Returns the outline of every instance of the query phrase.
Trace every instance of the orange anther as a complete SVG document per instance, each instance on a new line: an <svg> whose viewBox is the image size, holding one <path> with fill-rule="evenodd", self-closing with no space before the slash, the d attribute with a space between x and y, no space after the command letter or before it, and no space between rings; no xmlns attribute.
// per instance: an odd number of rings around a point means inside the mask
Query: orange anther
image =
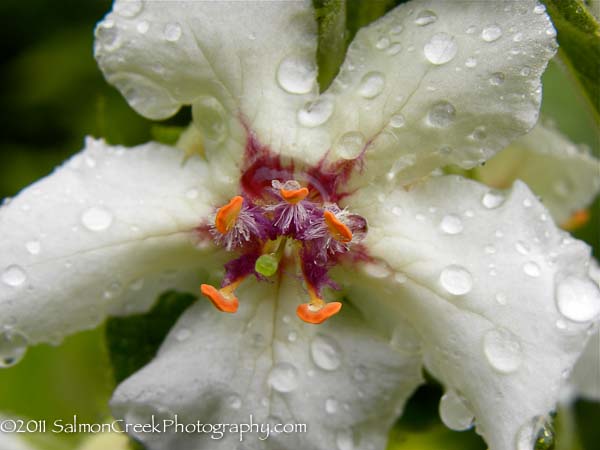
<svg viewBox="0 0 600 450"><path fill-rule="evenodd" d="M581 209L583 210L576 211L571 217L561 224L561 227L565 230L569 231L573 231L582 227L588 223L591 217L589 210L585 209Z"/></svg>
<svg viewBox="0 0 600 450"><path fill-rule="evenodd" d="M308 323L315 324L319 324L323 322L339 312L342 306L341 302L332 302L326 304L314 306L313 304L309 303L302 304L297 307L297 314L300 319Z"/></svg>
<svg viewBox="0 0 600 450"><path fill-rule="evenodd" d="M220 233L225 234L233 227L238 216L242 208L243 204L243 198L240 196L236 196L231 199L229 203L223 206L218 210L215 221L215 226Z"/></svg>
<svg viewBox="0 0 600 450"><path fill-rule="evenodd" d="M344 224L330 211L324 211L324 218L329 231L333 238L338 241L346 243L352 240L353 235L350 229Z"/></svg>
<svg viewBox="0 0 600 450"><path fill-rule="evenodd" d="M310 191L305 187L300 188L292 190L288 190L281 188L280 190L280 194L284 200L286 200L288 203L295 204L305 199Z"/></svg>
<svg viewBox="0 0 600 450"><path fill-rule="evenodd" d="M239 304L237 297L234 295L233 290L225 288L218 290L214 287L207 284L201 284L201 293L209 299L217 309L223 312L233 313L237 311Z"/></svg>

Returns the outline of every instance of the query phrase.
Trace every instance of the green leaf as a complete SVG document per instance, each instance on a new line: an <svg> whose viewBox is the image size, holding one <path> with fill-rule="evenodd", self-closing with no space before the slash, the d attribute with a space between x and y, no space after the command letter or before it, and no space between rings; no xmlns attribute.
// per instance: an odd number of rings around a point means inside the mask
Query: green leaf
<svg viewBox="0 0 600 450"><path fill-rule="evenodd" d="M317 52L318 74L318 80L321 92L325 91L336 75L343 61L347 46L346 17L346 0L313 0L318 26L318 48Z"/></svg>
<svg viewBox="0 0 600 450"><path fill-rule="evenodd" d="M159 125L153 125L151 129L151 133L152 139L160 143L168 145L174 145L178 140L181 134L186 128L181 126Z"/></svg>
<svg viewBox="0 0 600 450"><path fill-rule="evenodd" d="M600 26L581 0L545 0L546 7L558 32L557 38L560 46L559 56L577 80L594 113L596 120L600 122Z"/></svg>
<svg viewBox="0 0 600 450"><path fill-rule="evenodd" d="M107 321L105 334L110 361L112 365L115 382L119 383L144 366L152 360L168 332L179 317L195 300L195 296L174 292L167 292L161 296L154 308L146 314L115 318L111 318Z"/></svg>

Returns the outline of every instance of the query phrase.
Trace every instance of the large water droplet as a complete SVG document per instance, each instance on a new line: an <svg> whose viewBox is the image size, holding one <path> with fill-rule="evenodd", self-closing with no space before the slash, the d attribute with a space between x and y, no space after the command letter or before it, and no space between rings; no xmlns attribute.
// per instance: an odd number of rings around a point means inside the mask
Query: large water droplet
<svg viewBox="0 0 600 450"><path fill-rule="evenodd" d="M463 226L462 221L458 216L454 215L445 215L440 223L440 228L444 233L451 234L458 234L463 230Z"/></svg>
<svg viewBox="0 0 600 450"><path fill-rule="evenodd" d="M323 335L316 335L312 341L310 346L311 356L316 366L324 370L331 371L336 370L341 364L341 350L338 344L333 338Z"/></svg>
<svg viewBox="0 0 600 450"><path fill-rule="evenodd" d="M181 38L182 34L182 30L180 25L176 23L170 23L165 26L163 33L165 39L170 42L177 42Z"/></svg>
<svg viewBox="0 0 600 450"><path fill-rule="evenodd" d="M335 414L338 410L338 402L336 399L332 398L328 398L325 403L325 409L328 414Z"/></svg>
<svg viewBox="0 0 600 450"><path fill-rule="evenodd" d="M22 285L26 281L27 277L25 270L21 267L17 265L10 265L6 267L2 273L2 281L7 285L13 287L17 287Z"/></svg>
<svg viewBox="0 0 600 450"><path fill-rule="evenodd" d="M481 35L482 39L487 42L492 42L498 40L502 35L502 31L501 29L498 25L495 24L488 26L483 29Z"/></svg>
<svg viewBox="0 0 600 450"><path fill-rule="evenodd" d="M285 91L295 94L304 94L309 92L314 88L317 73L317 69L313 59L305 55L290 55L283 59L279 66L277 73L277 80L279 84Z"/></svg>
<svg viewBox="0 0 600 450"><path fill-rule="evenodd" d="M227 114L223 106L215 97L209 96L204 96L195 100L192 106L193 120L194 125L200 130L205 137L212 141L219 142L223 141L227 135L228 128L227 123Z"/></svg>
<svg viewBox="0 0 600 450"><path fill-rule="evenodd" d="M458 47L454 38L446 33L436 33L424 47L424 54L428 61L436 65L444 64L452 60L457 55Z"/></svg>
<svg viewBox="0 0 600 450"><path fill-rule="evenodd" d="M419 26L423 26L431 24L437 21L437 16L433 11L429 10L424 10L419 13L418 14L414 21L415 24Z"/></svg>
<svg viewBox="0 0 600 450"><path fill-rule="evenodd" d="M5 330L0 336L0 368L4 368L12 366L18 363L23 357L27 349L28 342L26 337L22 334L14 330Z"/></svg>
<svg viewBox="0 0 600 450"><path fill-rule="evenodd" d="M365 98L370 99L374 98L381 94L384 88L385 84L385 76L380 72L369 72L363 76L358 89L358 93Z"/></svg>
<svg viewBox="0 0 600 450"><path fill-rule="evenodd" d="M276 364L270 372L268 376L268 382L277 392L287 393L296 389L298 385L298 369L293 365L285 362Z"/></svg>
<svg viewBox="0 0 600 450"><path fill-rule="evenodd" d="M96 30L96 34L98 41L102 46L103 49L110 52L116 50L120 46L121 42L119 31L112 20L105 20L99 24Z"/></svg>
<svg viewBox="0 0 600 450"><path fill-rule="evenodd" d="M433 105L429 112L427 117L427 121L430 126L441 128L445 128L451 125L455 118L456 111L453 105L446 101L442 101Z"/></svg>
<svg viewBox="0 0 600 450"><path fill-rule="evenodd" d="M127 0L120 2L116 2L114 6L114 12L115 12L123 17L131 18L136 16L141 12L143 5L142 0Z"/></svg>
<svg viewBox="0 0 600 450"><path fill-rule="evenodd" d="M336 432L336 445L339 450L355 450L355 443L354 434L351 429L344 429Z"/></svg>
<svg viewBox="0 0 600 450"><path fill-rule="evenodd" d="M600 293L597 287L592 281L572 276L569 276L561 281L556 288L556 302L558 309L563 316L570 320L577 322L584 322L591 321L600 314Z"/></svg>
<svg viewBox="0 0 600 450"><path fill-rule="evenodd" d="M554 432L548 421L543 416L535 416L522 425L517 434L516 441L516 450L547 450L553 447L554 436Z"/></svg>
<svg viewBox="0 0 600 450"><path fill-rule="evenodd" d="M469 406L468 401L454 390L449 390L441 398L439 406L439 411L440 417L445 425L452 430L461 431L471 428L474 421L474 415Z"/></svg>
<svg viewBox="0 0 600 450"><path fill-rule="evenodd" d="M504 196L502 194L493 192L486 192L482 198L482 202L483 206L489 209L496 208L502 204L504 200Z"/></svg>
<svg viewBox="0 0 600 450"><path fill-rule="evenodd" d="M455 265L451 265L445 268L444 268L440 275L440 281L445 290L454 295L464 295L471 291L473 284L472 276L468 270L461 266Z"/></svg>
<svg viewBox="0 0 600 450"><path fill-rule="evenodd" d="M316 127L327 122L332 115L334 110L334 104L331 98L320 96L317 100L306 103L298 112L297 117L300 124L307 127Z"/></svg>
<svg viewBox="0 0 600 450"><path fill-rule="evenodd" d="M111 213L105 209L100 207L92 207L83 212L81 219L82 224L90 231L102 231L108 229L111 225L113 221L113 217Z"/></svg>
<svg viewBox="0 0 600 450"><path fill-rule="evenodd" d="M347 132L340 137L337 143L336 149L339 156L344 159L351 160L357 158L362 152L365 146L365 139L362 133L358 132Z"/></svg>
<svg viewBox="0 0 600 450"><path fill-rule="evenodd" d="M531 277L535 278L540 276L541 272L540 266L536 263L532 261L529 261L523 265L523 270L525 274Z"/></svg>
<svg viewBox="0 0 600 450"><path fill-rule="evenodd" d="M517 338L507 330L500 328L490 329L484 336L483 343L483 350L486 357L491 366L500 373L511 373L517 370L520 366L522 362L522 351L521 346Z"/></svg>

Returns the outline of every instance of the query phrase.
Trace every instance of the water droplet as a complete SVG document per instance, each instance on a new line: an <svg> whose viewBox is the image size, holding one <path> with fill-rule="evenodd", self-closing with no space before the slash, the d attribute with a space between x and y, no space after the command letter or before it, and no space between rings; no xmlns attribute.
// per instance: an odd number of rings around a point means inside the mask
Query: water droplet
<svg viewBox="0 0 600 450"><path fill-rule="evenodd" d="M489 79L490 84L494 86L498 86L503 84L505 80L505 76L502 72L498 72L492 74Z"/></svg>
<svg viewBox="0 0 600 450"><path fill-rule="evenodd" d="M516 439L516 450L548 450L553 448L554 434L552 427L544 417L540 416L536 416L526 422L518 431Z"/></svg>
<svg viewBox="0 0 600 450"><path fill-rule="evenodd" d="M546 10L545 6L540 4L534 7L533 12L536 14L543 14Z"/></svg>
<svg viewBox="0 0 600 450"><path fill-rule="evenodd" d="M481 36L484 41L489 42L493 42L499 39L502 35L502 30L498 25L494 24L486 27L482 30Z"/></svg>
<svg viewBox="0 0 600 450"><path fill-rule="evenodd" d="M493 192L489 191L491 192L486 192L482 198L482 203L486 208L491 209L496 208L502 204L504 200L504 196L502 194Z"/></svg>
<svg viewBox="0 0 600 450"><path fill-rule="evenodd" d="M6 267L2 274L2 281L7 285L13 287L17 287L22 285L27 279L27 275L23 268L17 265L10 265Z"/></svg>
<svg viewBox="0 0 600 450"><path fill-rule="evenodd" d="M356 367L353 373L353 377L356 381L361 382L363 382L367 380L368 376L368 372L366 367L361 365L357 367Z"/></svg>
<svg viewBox="0 0 600 450"><path fill-rule="evenodd" d="M339 450L355 450L355 443L354 434L352 430L348 428L349 429L345 429L339 430L336 434L336 445Z"/></svg>
<svg viewBox="0 0 600 450"><path fill-rule="evenodd" d="M496 249L493 245L488 245L484 247L484 252L487 254L492 254L496 253L497 250Z"/></svg>
<svg viewBox="0 0 600 450"><path fill-rule="evenodd" d="M428 125L439 128L446 128L450 126L455 119L456 111L453 105L446 101L442 101L433 105L428 114L427 119Z"/></svg>
<svg viewBox="0 0 600 450"><path fill-rule="evenodd" d="M517 338L506 329L498 328L494 328L485 333L483 341L483 350L486 357L491 366L500 373L511 373L517 370L520 366L522 362L522 353L521 346Z"/></svg>
<svg viewBox="0 0 600 450"><path fill-rule="evenodd" d="M400 24L396 24L398 25L394 25L390 30L390 34L394 34L395 35L400 34L403 30L403 26Z"/></svg>
<svg viewBox="0 0 600 450"><path fill-rule="evenodd" d="M387 277L391 275L390 269L385 265L381 263L368 262L363 264L363 271L368 275L374 278L378 279L382 279Z"/></svg>
<svg viewBox="0 0 600 450"><path fill-rule="evenodd" d="M123 17L130 18L134 17L140 13L143 7L142 0L126 0L128 1L116 2L114 6L114 11L118 14Z"/></svg>
<svg viewBox="0 0 600 450"><path fill-rule="evenodd" d="M399 114L395 114L390 117L389 125L393 128L400 128L404 126L405 124L405 119L403 115L398 113Z"/></svg>
<svg viewBox="0 0 600 450"><path fill-rule="evenodd" d="M568 319L577 322L585 322L590 321L597 317L600 313L600 293L596 285L592 281L573 276L569 276L561 281L556 288L556 302L559 312Z"/></svg>
<svg viewBox="0 0 600 450"><path fill-rule="evenodd" d="M496 300L498 304L502 305L506 305L507 303L507 296L503 293L497 293L495 297Z"/></svg>
<svg viewBox="0 0 600 450"><path fill-rule="evenodd" d="M96 30L96 34L98 41L102 46L103 49L110 52L116 50L120 46L121 42L120 36L118 28L114 26L114 22L110 20L105 20L99 24Z"/></svg>
<svg viewBox="0 0 600 450"><path fill-rule="evenodd" d="M313 59L306 55L290 55L283 59L278 68L277 73L277 80L280 86L286 91L293 94L305 94L311 92L315 84L317 69Z"/></svg>
<svg viewBox="0 0 600 450"><path fill-rule="evenodd" d="M532 261L529 261L523 265L523 270L525 274L531 277L539 277L541 273L541 270L538 264Z"/></svg>
<svg viewBox="0 0 600 450"><path fill-rule="evenodd" d="M35 255L39 254L41 250L41 245L39 241L35 240L31 241L30 241L25 244L26 249L30 254Z"/></svg>
<svg viewBox="0 0 600 450"><path fill-rule="evenodd" d="M385 76L380 72L369 72L363 76L358 89L358 93L365 98L370 99L374 98L381 94L384 88L385 84Z"/></svg>
<svg viewBox="0 0 600 450"><path fill-rule="evenodd" d="M384 50L388 48L390 46L390 42L389 38L385 37L381 37L376 43L375 47L380 50Z"/></svg>
<svg viewBox="0 0 600 450"><path fill-rule="evenodd" d="M365 146L365 139L362 133L358 132L347 132L340 137L337 143L336 150L338 155L342 158L347 160L351 160L359 157L363 150Z"/></svg>
<svg viewBox="0 0 600 450"><path fill-rule="evenodd" d="M458 47L454 38L446 33L438 33L433 35L431 39L424 47L424 54L428 61L435 65L439 65L447 63L453 59L457 55Z"/></svg>
<svg viewBox="0 0 600 450"><path fill-rule="evenodd" d="M392 56L396 55L402 51L402 44L398 43L395 43L391 45L387 51L387 54Z"/></svg>
<svg viewBox="0 0 600 450"><path fill-rule="evenodd" d="M451 265L442 270L440 277L440 281L443 287L452 295L464 295L471 291L473 284L472 275L464 267L456 265Z"/></svg>
<svg viewBox="0 0 600 450"><path fill-rule="evenodd" d="M233 409L239 409L242 405L242 401L239 395L235 394L231 394L233 395L228 396L227 401L228 406Z"/></svg>
<svg viewBox="0 0 600 450"><path fill-rule="evenodd" d="M316 366L324 370L331 371L336 370L341 364L341 350L338 344L333 338L323 335L318 334L312 341L310 346L311 356Z"/></svg>
<svg viewBox="0 0 600 450"><path fill-rule="evenodd" d="M415 24L419 26L425 26L433 23L437 21L437 16L433 11L429 10L422 10L417 16L414 21Z"/></svg>
<svg viewBox="0 0 600 450"><path fill-rule="evenodd" d="M203 136L214 142L222 142L227 135L228 128L227 123L227 114L223 106L215 97L209 96L204 96L195 100L192 106L193 122L196 127L200 130Z"/></svg>
<svg viewBox="0 0 600 450"><path fill-rule="evenodd" d="M298 384L298 370L293 364L282 362L284 363L277 363L270 372L268 376L268 383L274 389L279 392L286 393L291 392L297 388Z"/></svg>
<svg viewBox="0 0 600 450"><path fill-rule="evenodd" d="M515 245L516 250L521 254L525 255L529 253L530 252L530 248L525 242L521 241L517 241Z"/></svg>
<svg viewBox="0 0 600 450"><path fill-rule="evenodd" d="M333 398L328 398L325 403L325 408L327 413L330 414L334 414L337 412L338 408L338 401Z"/></svg>
<svg viewBox="0 0 600 450"><path fill-rule="evenodd" d="M81 219L82 224L90 231L102 231L108 229L111 225L113 221L113 217L111 213L103 208L97 207L93 207L88 209L82 214Z"/></svg>
<svg viewBox="0 0 600 450"><path fill-rule="evenodd" d="M192 334L190 330L186 328L179 329L176 333L175 337L177 341L182 342L190 338Z"/></svg>
<svg viewBox="0 0 600 450"><path fill-rule="evenodd" d="M524 66L520 71L520 75L525 77L530 75L531 73L531 68L527 66Z"/></svg>
<svg viewBox="0 0 600 450"><path fill-rule="evenodd" d="M26 337L18 331L12 330L5 330L0 336L0 368L10 367L18 363L23 357L27 349L28 342Z"/></svg>
<svg viewBox="0 0 600 450"><path fill-rule="evenodd" d="M297 117L300 124L306 127L315 127L326 123L332 115L334 110L334 104L331 98L322 96L315 100L307 103L298 112Z"/></svg>
<svg viewBox="0 0 600 450"><path fill-rule="evenodd" d="M463 229L463 225L461 220L458 216L454 215L445 215L440 223L440 229L445 233L453 235L460 233Z"/></svg>
<svg viewBox="0 0 600 450"><path fill-rule="evenodd" d="M137 31L141 34L146 34L149 29L149 23L146 21L142 21L138 23L136 27Z"/></svg>
<svg viewBox="0 0 600 450"><path fill-rule="evenodd" d="M291 317L288 315L284 315L282 318L283 323L287 324L291 323Z"/></svg>
<svg viewBox="0 0 600 450"><path fill-rule="evenodd" d="M394 281L399 284L401 284L405 283L408 279L408 278L405 274L401 272L397 272L394 276Z"/></svg>
<svg viewBox="0 0 600 450"><path fill-rule="evenodd" d="M466 430L472 427L474 420L474 415L469 406L468 401L454 390L449 390L441 398L439 406L439 411L440 417L445 425L449 428L456 431L461 431Z"/></svg>
<svg viewBox="0 0 600 450"><path fill-rule="evenodd" d="M294 342L296 341L298 336L296 331L290 331L288 334L287 338L289 342Z"/></svg>
<svg viewBox="0 0 600 450"><path fill-rule="evenodd" d="M185 196L189 199L195 199L198 197L199 193L199 192L197 189L193 188L186 191Z"/></svg>
<svg viewBox="0 0 600 450"><path fill-rule="evenodd" d="M469 68L473 68L477 66L477 59L473 57L468 57L465 62L465 66Z"/></svg>
<svg viewBox="0 0 600 450"><path fill-rule="evenodd" d="M144 284L144 279L142 278L141 278L134 280L129 286L130 290L134 291L138 291L141 290Z"/></svg>
<svg viewBox="0 0 600 450"><path fill-rule="evenodd" d="M165 39L170 42L176 42L180 39L182 34L182 30L180 25L176 23L170 23L165 26L163 33Z"/></svg>

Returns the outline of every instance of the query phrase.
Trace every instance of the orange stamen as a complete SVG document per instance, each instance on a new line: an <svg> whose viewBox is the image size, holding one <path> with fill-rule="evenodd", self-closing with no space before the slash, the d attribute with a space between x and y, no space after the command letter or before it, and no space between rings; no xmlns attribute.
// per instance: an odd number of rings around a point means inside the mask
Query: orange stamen
<svg viewBox="0 0 600 450"><path fill-rule="evenodd" d="M591 215L588 209L584 209L577 211L566 221L560 225L565 230L569 231L573 231L582 227L588 223L591 217Z"/></svg>
<svg viewBox="0 0 600 450"><path fill-rule="evenodd" d="M309 303L302 304L297 307L297 314L300 319L308 323L315 324L319 324L323 322L339 312L342 306L341 302L335 302L327 303L318 296L314 288L309 283L308 288L310 299Z"/></svg>
<svg viewBox="0 0 600 450"><path fill-rule="evenodd" d="M220 233L225 234L233 227L242 208L243 204L243 198L240 196L236 196L231 199L229 203L221 207L218 211L215 220L215 226Z"/></svg>
<svg viewBox="0 0 600 450"><path fill-rule="evenodd" d="M239 305L239 301L235 295L234 291L244 279L242 278L218 290L213 286L206 284L201 284L201 293L210 300L219 311L233 313L237 311Z"/></svg>
<svg viewBox="0 0 600 450"><path fill-rule="evenodd" d="M292 204L296 204L301 201L305 199L309 193L309 190L305 187L300 188L292 190L288 190L281 188L280 190L280 194L285 201Z"/></svg>
<svg viewBox="0 0 600 450"><path fill-rule="evenodd" d="M346 243L352 240L353 235L350 229L338 219L336 217L331 211L324 211L324 218L329 231L333 238L338 241Z"/></svg>

